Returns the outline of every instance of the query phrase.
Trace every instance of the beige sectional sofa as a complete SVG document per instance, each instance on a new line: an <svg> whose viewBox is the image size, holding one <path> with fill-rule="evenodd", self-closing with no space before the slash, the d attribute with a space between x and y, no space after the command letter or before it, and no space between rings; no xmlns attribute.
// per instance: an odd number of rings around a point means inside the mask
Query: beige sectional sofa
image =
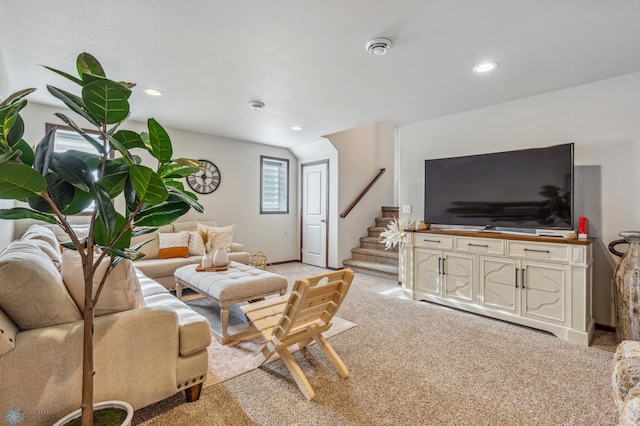
<svg viewBox="0 0 640 426"><path fill-rule="evenodd" d="M63 261L58 243L50 229L40 226L36 233L30 229L20 240L12 242L0 256L0 413L20 411L23 424L48 425L80 406L81 392L83 323L80 311L69 293L58 269ZM122 400L129 402L136 410L185 390L188 399L197 399L208 370L207 348L211 341L211 330L208 321L175 297L164 286L137 270L138 293L142 294L143 306L95 317L95 401ZM106 285L100 300L105 296Z"/></svg>
<svg viewBox="0 0 640 426"><path fill-rule="evenodd" d="M183 221L160 227L154 232L138 236L132 239L132 246L147 240L152 240L143 246L138 250L146 254L143 258L135 261L133 265L147 276L155 280L169 290L175 290L175 279L173 273L179 267L189 264L200 263L202 258L202 253L191 250L188 257L180 257L159 259L159 233L172 233L184 231L189 231L194 238L198 223L212 227L217 227L216 222L210 221ZM244 246L236 242L231 242L228 254L229 260L235 261L240 263L249 264L251 259L250 253L244 251ZM63 230L56 226L51 226L60 241L64 241L68 239Z"/></svg>

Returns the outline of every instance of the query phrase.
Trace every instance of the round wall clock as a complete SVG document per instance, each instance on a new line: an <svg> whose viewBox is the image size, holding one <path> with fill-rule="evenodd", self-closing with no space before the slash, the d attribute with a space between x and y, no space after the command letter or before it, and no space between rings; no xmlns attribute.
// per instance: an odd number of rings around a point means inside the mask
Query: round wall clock
<svg viewBox="0 0 640 426"><path fill-rule="evenodd" d="M214 192L219 187L221 180L221 175L219 170L213 162L206 160L198 160L204 165L204 171L200 171L191 175L186 178L188 185L196 192L202 194L208 194Z"/></svg>

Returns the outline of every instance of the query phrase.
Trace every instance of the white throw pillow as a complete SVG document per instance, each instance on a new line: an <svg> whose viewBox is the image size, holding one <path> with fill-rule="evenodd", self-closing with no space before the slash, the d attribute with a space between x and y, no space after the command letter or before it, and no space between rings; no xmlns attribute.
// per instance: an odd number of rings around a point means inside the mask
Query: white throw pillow
<svg viewBox="0 0 640 426"><path fill-rule="evenodd" d="M189 257L189 232L185 231L169 233L158 233L159 241L159 246L158 259L162 259L182 257Z"/></svg>
<svg viewBox="0 0 640 426"><path fill-rule="evenodd" d="M131 260L123 259L116 266L109 275L95 307L95 317L133 309L145 306L140 284ZM82 265L82 260L78 252L74 250L64 250L61 273L66 287L80 310L84 311L84 281ZM96 270L93 281L93 296L97 290L104 274L110 263L110 258L104 258Z"/></svg>
<svg viewBox="0 0 640 426"><path fill-rule="evenodd" d="M194 256L196 255L201 256L205 253L204 243L200 234L198 231L189 231L189 243L188 245L189 255Z"/></svg>
<svg viewBox="0 0 640 426"><path fill-rule="evenodd" d="M223 227L216 227L208 226L198 223L198 230L203 230L208 233L210 242L212 240L211 247L212 250L219 249L223 249L228 252L232 251L231 250L231 242L233 238L233 234L236 224Z"/></svg>

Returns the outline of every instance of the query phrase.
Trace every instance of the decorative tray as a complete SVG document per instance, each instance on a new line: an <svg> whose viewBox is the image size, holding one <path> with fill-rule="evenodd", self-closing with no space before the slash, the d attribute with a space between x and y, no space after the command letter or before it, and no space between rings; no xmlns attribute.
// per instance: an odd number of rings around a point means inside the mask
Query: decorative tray
<svg viewBox="0 0 640 426"><path fill-rule="evenodd" d="M225 265L216 267L217 266L207 267L205 268L200 265L196 266L196 271L201 272L219 272L228 270L230 262Z"/></svg>

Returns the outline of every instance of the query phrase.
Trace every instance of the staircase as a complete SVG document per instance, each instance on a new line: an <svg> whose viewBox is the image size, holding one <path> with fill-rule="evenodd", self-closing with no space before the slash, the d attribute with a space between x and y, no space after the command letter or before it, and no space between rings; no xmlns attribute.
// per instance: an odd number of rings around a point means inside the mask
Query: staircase
<svg viewBox="0 0 640 426"><path fill-rule="evenodd" d="M356 272L394 280L398 280L399 268L398 263L399 256L398 247L385 250L385 244L378 241L380 233L384 231L388 223L398 216L399 211L397 207L382 207L382 217L375 218L375 226L368 227L368 236L360 238L360 246L352 249L352 258L343 260L343 266L350 268Z"/></svg>

